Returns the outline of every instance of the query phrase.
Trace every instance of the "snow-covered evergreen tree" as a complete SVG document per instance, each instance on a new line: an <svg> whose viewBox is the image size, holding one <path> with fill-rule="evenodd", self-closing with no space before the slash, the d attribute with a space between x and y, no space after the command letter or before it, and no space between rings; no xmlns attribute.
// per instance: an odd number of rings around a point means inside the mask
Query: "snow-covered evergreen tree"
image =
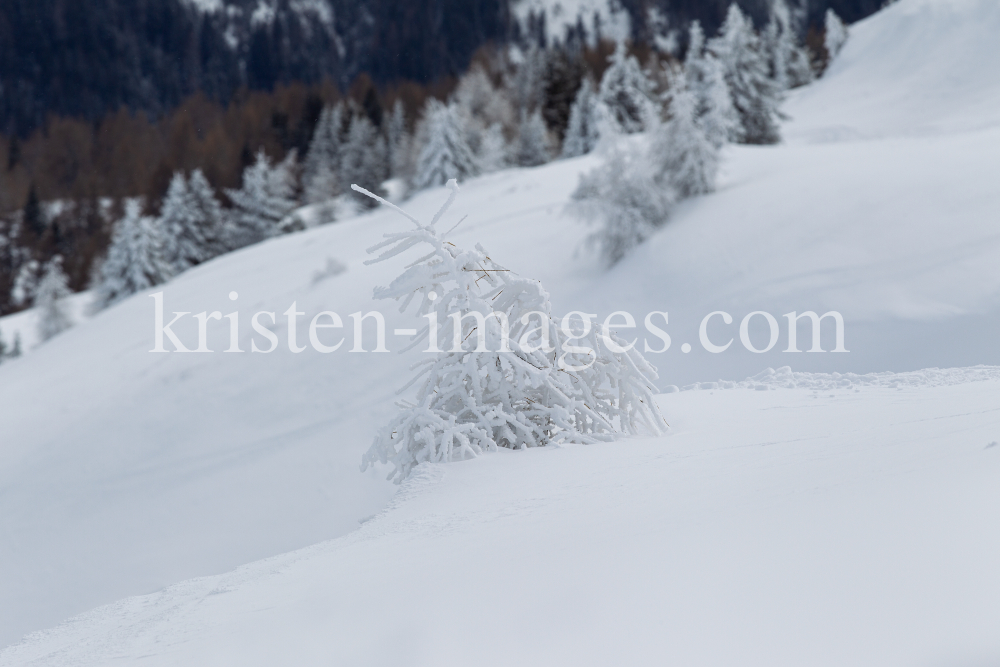
<svg viewBox="0 0 1000 667"><path fill-rule="evenodd" d="M666 222L676 196L667 184L659 182L654 178L655 168L647 151L636 146L626 147L616 144L608 147L604 162L592 171L581 176L579 184L572 197L571 209L599 228L588 239L589 244L596 247L601 255L609 265L616 263L632 249L648 238L655 229Z"/></svg>
<svg viewBox="0 0 1000 667"><path fill-rule="evenodd" d="M564 137L562 149L562 156L568 158L574 157L588 153L596 147L600 137L600 121L599 117L600 109L594 87L590 79L586 77L582 83L571 108L568 126Z"/></svg>
<svg viewBox="0 0 1000 667"><path fill-rule="evenodd" d="M337 196L343 189L339 175L341 140L341 135L344 119L344 108L342 102L334 106L326 106L321 113L304 159L302 179L306 203L318 203Z"/></svg>
<svg viewBox="0 0 1000 667"><path fill-rule="evenodd" d="M771 16L764 33L762 43L768 55L771 76L780 92L812 82L813 76L808 55L798 42L798 32L789 7L785 0L771 0Z"/></svg>
<svg viewBox="0 0 1000 667"><path fill-rule="evenodd" d="M448 184L452 192L443 207L426 225L400 210L415 226L412 230L386 235L386 239L368 251L381 253L368 263L387 261L415 246L422 246L422 258L412 263L388 286L375 289L375 298L401 300L404 309L416 300L416 315L436 317L417 334L410 347L433 340L446 349L420 364L423 368L401 392L418 382L416 402L406 407L382 429L362 460L362 470L377 463L393 465L389 477L401 482L419 463L461 460L501 448L520 449L561 442L588 443L611 440L619 434L658 434L666 425L652 397L655 370L634 347L625 351L623 342L598 324L572 339L552 314L549 297L538 281L522 278L498 265L479 244L471 252L453 245L437 227L458 192L454 179Z"/></svg>
<svg viewBox="0 0 1000 667"><path fill-rule="evenodd" d="M721 64L713 54L705 50L704 34L699 22L693 21L689 29L689 43L684 65L684 83L695 99L695 115L705 135L714 146L719 147L730 141L738 140L742 129L727 86Z"/></svg>
<svg viewBox="0 0 1000 667"><path fill-rule="evenodd" d="M227 251L225 243L226 226L224 212L214 190L200 169L193 169L187 182L187 192L190 204L201 227L204 231L206 243L203 247L204 257L202 261L206 261Z"/></svg>
<svg viewBox="0 0 1000 667"><path fill-rule="evenodd" d="M48 262L42 279L39 284L34 303L37 314L37 327L40 340L45 341L67 329L73 324L66 299L71 293L68 287L68 279L62 268L62 257L57 255Z"/></svg>
<svg viewBox="0 0 1000 667"><path fill-rule="evenodd" d="M156 218L142 215L142 202L137 199L128 199L125 203L125 215L116 225L107 256L100 267L94 289L94 307L98 310L105 308L135 293L162 283L171 276L170 268L162 256L162 234Z"/></svg>
<svg viewBox="0 0 1000 667"><path fill-rule="evenodd" d="M182 272L218 254L216 249L219 243L219 232L218 219L213 220L205 218L190 191L187 180L182 172L175 172L161 206L159 225L164 237L163 256L174 274Z"/></svg>
<svg viewBox="0 0 1000 667"><path fill-rule="evenodd" d="M347 138L341 149L341 160L340 173L345 183L356 183L371 191L383 194L381 183L388 178L388 159L385 141L368 117L363 115L355 115L351 121ZM363 207L368 208L377 204L367 197L355 198Z"/></svg>
<svg viewBox="0 0 1000 667"><path fill-rule="evenodd" d="M825 30L824 43L827 53L828 62L833 60L842 48L848 37L848 31L846 26L837 14L831 9L827 9L824 24Z"/></svg>
<svg viewBox="0 0 1000 667"><path fill-rule="evenodd" d="M502 127L499 123L494 123L483 132L480 138L480 146L476 157L482 173L491 173L507 167L509 162L509 148Z"/></svg>
<svg viewBox="0 0 1000 667"><path fill-rule="evenodd" d="M719 36L709 41L709 48L722 64L724 75L733 104L739 115L741 126L741 141L752 144L770 144L780 141L780 130L778 125L781 91L769 74L768 62L761 41L749 20L735 3L730 6Z"/></svg>
<svg viewBox="0 0 1000 667"><path fill-rule="evenodd" d="M279 223L296 207L293 167L294 153L277 165L272 165L262 149L257 154L255 162L244 170L242 186L239 190L226 190L227 195L235 206L230 219L229 246L234 249L262 241L281 233Z"/></svg>
<svg viewBox="0 0 1000 667"><path fill-rule="evenodd" d="M675 193L679 199L713 192L719 161L719 148L708 139L696 116L696 98L687 87L685 76L674 76L670 90L669 119L655 130L650 155L654 171L653 176L654 180Z"/></svg>
<svg viewBox="0 0 1000 667"><path fill-rule="evenodd" d="M416 174L413 179L413 187L417 190L443 185L450 179L463 180L479 173L479 168L474 155L466 140L459 116L455 107L445 105L430 97L424 109L425 137L417 162Z"/></svg>
<svg viewBox="0 0 1000 667"><path fill-rule="evenodd" d="M519 165L523 167L537 166L548 162L552 158L549 149L550 142L547 128L539 110L536 110L522 118L519 128L517 151L517 160Z"/></svg>
<svg viewBox="0 0 1000 667"><path fill-rule="evenodd" d="M609 60L610 64L602 78L598 95L599 101L606 109L610 120L619 132L626 133L642 132L659 115L652 100L653 84L643 71L635 57L628 55L624 43L620 42Z"/></svg>

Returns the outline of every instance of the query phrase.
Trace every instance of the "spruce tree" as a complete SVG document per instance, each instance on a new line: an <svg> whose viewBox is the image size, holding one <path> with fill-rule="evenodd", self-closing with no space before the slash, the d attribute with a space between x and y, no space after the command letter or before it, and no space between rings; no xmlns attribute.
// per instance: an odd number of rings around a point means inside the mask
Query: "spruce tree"
<svg viewBox="0 0 1000 667"><path fill-rule="evenodd" d="M384 194L381 183L388 177L388 162L385 141L367 116L355 115L351 121L347 138L341 149L341 160L340 173L346 183L357 184L372 192ZM368 197L354 197L363 208L370 208L378 204Z"/></svg>
<svg viewBox="0 0 1000 667"><path fill-rule="evenodd" d="M709 140L696 117L696 98L687 87L684 76L675 76L670 90L669 119L657 128L654 134L650 155L654 170L654 180L673 191L679 199L713 192L719 161L719 149Z"/></svg>
<svg viewBox="0 0 1000 667"><path fill-rule="evenodd" d="M209 184L199 169L194 171L189 181L181 172L175 172L161 207L160 226L164 235L164 257L175 275L222 253L222 213Z"/></svg>
<svg viewBox="0 0 1000 667"><path fill-rule="evenodd" d="M617 131L624 133L634 133L643 131L656 117L657 111L652 100L653 84L643 71L635 57L627 55L624 42L620 42L609 60L610 64L602 78L598 95L599 101L607 110L610 120Z"/></svg>
<svg viewBox="0 0 1000 667"><path fill-rule="evenodd" d="M43 277L40 283L35 297L34 304L37 314L37 324L39 339L44 342L73 325L66 300L71 293L67 285L68 279L62 269L62 256L55 255L48 263Z"/></svg>
<svg viewBox="0 0 1000 667"><path fill-rule="evenodd" d="M768 55L771 76L780 92L812 82L813 77L808 55L798 43L797 31L790 10L785 0L773 0L771 7L771 16L764 33L762 43Z"/></svg>
<svg viewBox="0 0 1000 667"><path fill-rule="evenodd" d="M704 36L700 23L694 20L689 29L689 43L684 65L684 83L695 99L695 115L708 140L717 148L728 142L737 140L741 135L741 127L739 117L733 105L721 64L714 54L705 50Z"/></svg>
<svg viewBox="0 0 1000 667"><path fill-rule="evenodd" d="M598 115L600 111L596 94L592 81L588 77L582 83L571 108L568 125L562 144L562 156L568 158L579 156L588 153L595 148L600 138L599 128L600 120Z"/></svg>
<svg viewBox="0 0 1000 667"><path fill-rule="evenodd" d="M306 203L317 203L335 197L343 191L343 187L339 172L341 157L342 131L344 119L344 108L342 102L334 106L326 106L323 110L314 130L312 138L304 159L302 179Z"/></svg>
<svg viewBox="0 0 1000 667"><path fill-rule="evenodd" d="M466 141L457 110L452 106L447 106L430 97L425 107L425 141L418 158L416 172L413 179L413 187L418 190L443 185L450 179L463 180L479 173L479 168L474 155Z"/></svg>
<svg viewBox="0 0 1000 667"><path fill-rule="evenodd" d="M778 125L780 114L778 108L781 101L781 91L769 74L767 58L760 40L751 23L735 3L732 3L720 31L720 35L710 41L709 48L720 61L733 104L739 115L741 124L740 141L751 144L771 144L780 141L780 129Z"/></svg>
<svg viewBox="0 0 1000 667"><path fill-rule="evenodd" d="M244 170L242 186L239 190L226 190L227 194L234 206L230 219L229 246L234 249L262 241L280 233L279 223L295 208L294 185L291 161L293 155L278 165L272 165L262 149L257 154L255 162Z"/></svg>
<svg viewBox="0 0 1000 667"><path fill-rule="evenodd" d="M201 227L204 231L205 243L203 247L204 262L229 250L225 244L225 214L214 190L200 169L194 169L187 182L187 191L190 204Z"/></svg>
<svg viewBox="0 0 1000 667"><path fill-rule="evenodd" d="M518 164L523 167L530 167L544 164L551 159L549 148L549 140L547 128L539 110L536 110L529 115L523 116L519 128L517 155Z"/></svg>
<svg viewBox="0 0 1000 667"><path fill-rule="evenodd" d="M139 199L128 199L125 203L125 215L116 225L107 256L100 267L94 289L94 305L97 310L105 308L135 293L162 283L170 277L170 269L162 255L162 235L155 218L142 215L142 205Z"/></svg>

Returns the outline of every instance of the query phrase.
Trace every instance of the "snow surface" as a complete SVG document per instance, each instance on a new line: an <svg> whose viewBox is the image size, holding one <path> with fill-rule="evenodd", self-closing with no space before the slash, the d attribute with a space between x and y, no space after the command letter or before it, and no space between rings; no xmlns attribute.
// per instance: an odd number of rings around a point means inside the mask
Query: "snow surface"
<svg viewBox="0 0 1000 667"><path fill-rule="evenodd" d="M167 311L240 311L242 348L249 349L251 314L274 310L283 347L271 354L152 354L153 302L146 294L124 301L0 368L0 645L126 596L153 594L102 608L0 653L0 664L100 664L108 662L275 664L513 664L609 664L662 664L665 655L675 664L994 664L999 660L997 510L1000 390L995 368L916 370L1000 363L1000 189L1000 84L997 73L1000 13L992 0L902 0L856 26L828 76L791 96L783 146L729 148L719 192L684 203L666 228L609 272L580 245L590 230L563 212L580 173L598 163L595 155L481 177L466 183L450 218L469 216L451 236L460 246L482 242L496 261L544 283L557 310L592 312L670 310L671 349L648 357L661 369L661 389L755 376L731 391L690 391L661 397L674 431L664 439L497 455L425 470L397 496L382 471L357 472L361 454L393 412L394 389L406 382L414 355L287 352L283 313L293 302L310 317L323 309L347 315L376 308L371 289L397 275L400 266L363 266L364 250L403 222L383 210L250 247L197 267L163 286ZM845 316L847 353L785 353L785 333L770 353L742 350L738 324L746 313L831 310ZM726 354L710 355L697 343L700 319L716 309L729 311L735 323L710 327L714 341L736 340ZM405 207L421 217L438 209L443 192L419 193ZM391 331L416 323L386 308L390 348L402 347ZM221 351L229 343L225 322L210 324L210 348ZM29 312L0 320L5 339L31 316ZM191 342L197 329L189 318L177 333ZM315 545L222 575L238 565Z"/></svg>
<svg viewBox="0 0 1000 667"><path fill-rule="evenodd" d="M1000 570L1000 447L987 445L1000 437L1000 381L990 380L949 386L817 393L807 390L691 392L661 396L661 405L672 418L673 433L666 438L507 452L457 464L422 466L387 507L349 536L94 610L0 653L3 665L416 665L740 665L745 667L991 665L1000 659Z"/></svg>

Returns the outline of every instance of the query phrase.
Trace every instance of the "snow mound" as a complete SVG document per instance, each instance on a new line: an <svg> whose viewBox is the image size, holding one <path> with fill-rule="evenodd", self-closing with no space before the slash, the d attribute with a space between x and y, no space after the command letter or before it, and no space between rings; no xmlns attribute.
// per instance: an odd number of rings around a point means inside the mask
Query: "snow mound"
<svg viewBox="0 0 1000 667"><path fill-rule="evenodd" d="M793 119L784 135L790 141L823 142L910 135L923 135L979 129L1000 125L1000 27L1000 4L994 0L902 0L850 27L847 43L819 82L794 92L785 109Z"/></svg>
<svg viewBox="0 0 1000 667"><path fill-rule="evenodd" d="M738 389L767 390L781 388L823 390L873 388L919 388L936 387L994 380L1000 380L1000 366L981 365L967 368L932 368L903 373L885 372L860 374L848 372L844 373L835 372L830 373L795 372L787 366L776 369L768 368L758 374L739 382L720 380L716 382L699 382L684 386L681 390Z"/></svg>

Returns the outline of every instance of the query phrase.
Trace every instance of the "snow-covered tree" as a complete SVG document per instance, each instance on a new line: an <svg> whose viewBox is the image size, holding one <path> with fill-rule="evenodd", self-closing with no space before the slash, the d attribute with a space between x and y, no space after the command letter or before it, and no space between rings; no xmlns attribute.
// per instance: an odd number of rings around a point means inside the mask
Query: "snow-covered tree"
<svg viewBox="0 0 1000 667"><path fill-rule="evenodd" d="M415 402L407 406L381 430L362 459L362 470L377 463L393 465L389 478L401 482L419 463L461 460L500 448L521 449L562 442L587 443L610 440L620 434L659 434L666 424L652 397L655 370L634 347L630 349L604 327L555 319L547 293L538 281L523 278L497 264L480 245L466 251L449 242L437 226L457 194L457 183L450 179L451 196L429 223L423 223L396 208L413 223L414 229L388 235L368 252L380 254L368 263L387 261L419 245L422 258L412 263L388 286L375 289L375 298L401 300L404 310L416 301L416 314L429 322L412 341L410 348L426 341L446 348L421 364L422 370L400 392L417 383Z"/></svg>
<svg viewBox="0 0 1000 667"><path fill-rule="evenodd" d="M200 169L194 169L187 182L187 190L190 204L205 233L206 245L204 246L205 256L204 261L227 251L225 243L226 224L224 211L212 187Z"/></svg>
<svg viewBox="0 0 1000 667"><path fill-rule="evenodd" d="M98 310L105 308L133 294L162 283L171 276L170 268L162 256L162 234L156 218L142 215L142 202L137 199L128 199L125 203L125 214L115 227L108 253L99 270L94 288L94 307Z"/></svg>
<svg viewBox="0 0 1000 667"><path fill-rule="evenodd" d="M842 48L848 37L848 30L846 26L837 14L831 9L826 10L824 25L825 29L824 44L827 52L828 62L833 60Z"/></svg>
<svg viewBox="0 0 1000 667"><path fill-rule="evenodd" d="M752 144L770 144L780 141L780 130L778 125L781 90L769 75L768 63L761 41L749 20L735 3L730 6L719 36L709 41L709 49L720 60L733 104L739 115L741 126L741 141Z"/></svg>
<svg viewBox="0 0 1000 667"><path fill-rule="evenodd" d="M476 157L482 173L491 173L507 167L509 162L509 148L502 127L499 123L494 123L483 132L480 138L480 146Z"/></svg>
<svg viewBox="0 0 1000 667"><path fill-rule="evenodd" d="M382 193L381 183L388 178L388 159L385 141L368 117L363 115L355 115L351 121L347 138L341 149L341 160L340 173L345 183L356 183L373 192ZM361 205L367 208L376 205L370 198L362 197L357 199Z"/></svg>
<svg viewBox="0 0 1000 667"><path fill-rule="evenodd" d="M221 211L206 180L200 171L196 171L189 183L182 172L175 172L162 204L159 224L164 236L163 256L175 275L220 254Z"/></svg>
<svg viewBox="0 0 1000 667"><path fill-rule="evenodd" d="M610 120L621 133L632 133L644 131L657 115L657 110L652 100L653 84L643 71L635 57L628 55L624 43L620 41L609 61L610 63L602 78L598 95L599 101L607 110Z"/></svg>
<svg viewBox="0 0 1000 667"><path fill-rule="evenodd" d="M689 43L684 65L684 83L695 99L695 116L709 141L718 148L728 142L739 139L741 129L739 117L733 105L725 79L721 64L713 54L705 50L704 34L699 22L693 21L689 29Z"/></svg>
<svg viewBox="0 0 1000 667"><path fill-rule="evenodd" d="M62 256L55 255L48 263L42 279L39 284L34 303L37 313L37 322L38 334L41 341L46 341L61 332L69 328L73 324L66 299L71 293L68 287L68 279L62 268Z"/></svg>
<svg viewBox="0 0 1000 667"><path fill-rule="evenodd" d="M239 190L226 190L227 195L233 203L234 207L230 220L229 245L233 249L256 243L281 233L279 223L296 207L293 168L294 153L289 154L285 161L273 166L262 149L257 153L255 162L244 170L242 185Z"/></svg>
<svg viewBox="0 0 1000 667"><path fill-rule="evenodd" d="M417 190L443 185L450 179L463 180L479 173L479 168L474 155L466 140L459 116L455 107L443 104L431 97L425 106L424 115L424 142L417 161L416 173L413 179L413 187Z"/></svg>
<svg viewBox="0 0 1000 667"><path fill-rule="evenodd" d="M568 158L586 154L595 148L600 138L600 109L594 87L590 79L586 77L582 83L571 108L568 125L564 138L562 148L562 156Z"/></svg>
<svg viewBox="0 0 1000 667"><path fill-rule="evenodd" d="M781 91L807 84L813 80L813 74L807 52L798 43L798 32L789 7L785 0L771 0L771 17L765 29L762 41L769 58L770 72L775 84Z"/></svg>
<svg viewBox="0 0 1000 667"><path fill-rule="evenodd" d="M589 244L596 247L601 255L609 265L616 263L632 249L648 238L655 229L666 222L676 196L669 186L654 179L654 165L645 149L614 144L608 147L604 162L592 171L581 176L579 184L572 197L570 208L599 228L588 239Z"/></svg>
<svg viewBox="0 0 1000 667"><path fill-rule="evenodd" d="M519 165L525 167L537 166L548 162L551 158L549 147L550 142L547 128L539 110L533 112L523 117L519 127L517 150L517 160Z"/></svg>
<svg viewBox="0 0 1000 667"><path fill-rule="evenodd" d="M302 179L306 203L318 203L337 196L343 189L339 175L341 140L341 135L344 119L344 110L342 102L334 106L326 106L321 113L304 159Z"/></svg>
<svg viewBox="0 0 1000 667"><path fill-rule="evenodd" d="M679 199L713 192L719 161L719 148L708 139L696 116L696 99L687 86L685 76L674 76L670 90L669 119L654 131L650 157L654 169L653 180L674 192Z"/></svg>

